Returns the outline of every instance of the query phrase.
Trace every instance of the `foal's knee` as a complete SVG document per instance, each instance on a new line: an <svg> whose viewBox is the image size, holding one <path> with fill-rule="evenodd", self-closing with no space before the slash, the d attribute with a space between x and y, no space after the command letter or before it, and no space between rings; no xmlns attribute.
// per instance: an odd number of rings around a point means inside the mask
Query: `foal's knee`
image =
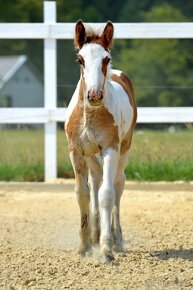
<svg viewBox="0 0 193 290"><path fill-rule="evenodd" d="M77 200L79 204L80 205L89 203L90 199L90 197L89 188L87 184L78 184L77 186L76 184L75 190L77 198Z"/></svg>
<svg viewBox="0 0 193 290"><path fill-rule="evenodd" d="M114 187L107 186L103 186L103 184L99 190L99 203L100 209L112 209L113 206L115 201L115 192Z"/></svg>

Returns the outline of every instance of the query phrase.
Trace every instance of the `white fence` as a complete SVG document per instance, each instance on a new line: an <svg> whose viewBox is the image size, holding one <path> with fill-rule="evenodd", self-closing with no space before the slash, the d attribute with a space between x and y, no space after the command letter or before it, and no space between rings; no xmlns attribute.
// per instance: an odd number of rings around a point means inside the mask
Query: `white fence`
<svg viewBox="0 0 193 290"><path fill-rule="evenodd" d="M75 23L56 23L56 2L52 1L44 1L44 23L14 23L0 24L0 39L44 39L44 101L45 105L44 108L4 108L0 109L0 123L41 123L45 124L45 180L55 179L57 175L57 153L56 149L57 135L56 125L58 121L65 121L66 108L57 108L57 81L56 58L56 39L73 39ZM193 38L193 23L115 23L115 38L119 39L146 38ZM138 123L193 123L193 107L183 108L138 108Z"/></svg>

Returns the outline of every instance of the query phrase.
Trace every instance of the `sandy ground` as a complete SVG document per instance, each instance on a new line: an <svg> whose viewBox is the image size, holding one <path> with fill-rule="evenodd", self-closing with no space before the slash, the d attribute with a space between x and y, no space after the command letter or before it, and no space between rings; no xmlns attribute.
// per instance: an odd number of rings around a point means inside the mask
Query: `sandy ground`
<svg viewBox="0 0 193 290"><path fill-rule="evenodd" d="M151 289L193 289L193 183L139 183L127 183L125 192L122 199L121 212L121 218L126 248L126 252L122 254L115 254L116 260L107 265L99 263L97 249L92 257L81 258L76 254L79 242L78 230L79 224L79 211L73 190L74 181L67 182L58 182L54 184L24 184L0 183L0 289L6 290L23 289L55 290L66 289Z"/></svg>

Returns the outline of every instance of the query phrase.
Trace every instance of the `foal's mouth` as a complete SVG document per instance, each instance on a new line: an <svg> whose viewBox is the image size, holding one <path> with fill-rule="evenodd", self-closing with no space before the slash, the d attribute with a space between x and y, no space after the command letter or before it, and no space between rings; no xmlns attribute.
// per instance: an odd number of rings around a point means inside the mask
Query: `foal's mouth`
<svg viewBox="0 0 193 290"><path fill-rule="evenodd" d="M88 92L88 101L91 106L97 106L101 105L103 98L103 94L102 92L96 93L98 94L94 93Z"/></svg>
<svg viewBox="0 0 193 290"><path fill-rule="evenodd" d="M93 99L90 97L88 97L88 101L90 105L95 106L97 106L101 105L103 97L100 97L100 98L96 100L97 99Z"/></svg>

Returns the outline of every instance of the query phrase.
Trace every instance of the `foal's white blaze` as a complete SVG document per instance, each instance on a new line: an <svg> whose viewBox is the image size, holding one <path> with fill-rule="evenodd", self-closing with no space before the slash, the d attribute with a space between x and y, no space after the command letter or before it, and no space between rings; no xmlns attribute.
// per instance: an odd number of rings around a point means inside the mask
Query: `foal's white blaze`
<svg viewBox="0 0 193 290"><path fill-rule="evenodd" d="M85 44L81 50L79 51L79 55L83 56L85 66L84 71L84 76L86 87L86 96L90 90L91 91L95 93L99 93L104 90L103 89L105 78L105 77L102 71L102 62L104 58L108 56L110 59L110 54L101 46L97 44L93 43L94 44ZM110 67L110 64L108 64L108 67Z"/></svg>

